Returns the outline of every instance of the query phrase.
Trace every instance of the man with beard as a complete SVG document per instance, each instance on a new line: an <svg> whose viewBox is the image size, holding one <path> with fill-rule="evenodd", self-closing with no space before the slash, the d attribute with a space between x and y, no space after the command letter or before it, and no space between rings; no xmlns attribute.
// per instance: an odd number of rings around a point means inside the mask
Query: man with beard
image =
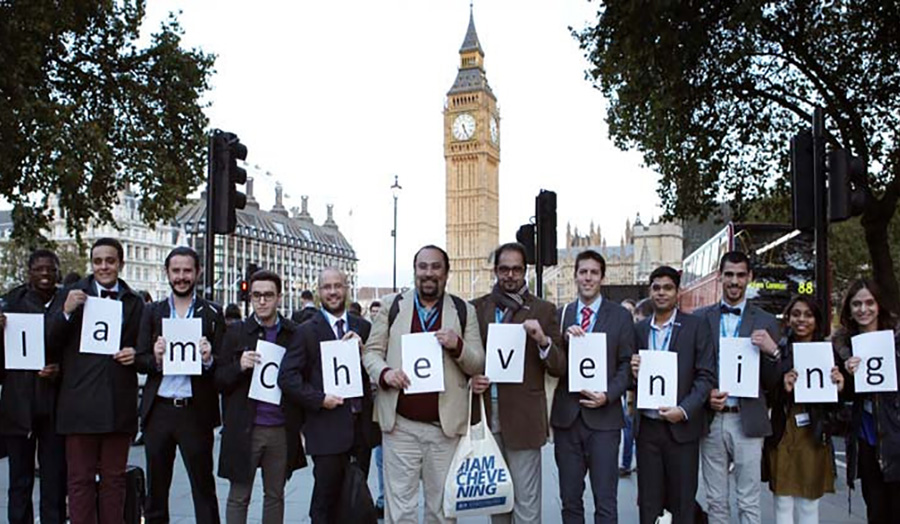
<svg viewBox="0 0 900 524"><path fill-rule="evenodd" d="M677 354L677 389L675 406L664 406L657 409L641 409L635 417L634 430L637 446L639 519L641 524L653 524L665 508L673 514L673 524L692 524L694 520L695 497L697 490L699 455L699 443L706 429L705 404L710 391L716 384L716 371L708 325L703 319L676 310L681 276L678 271L668 266L660 266L650 273L650 295L653 305L653 315L636 326L636 346L654 351L669 351ZM639 377L641 362L640 354L634 354L631 360L631 370L636 381Z"/></svg>
<svg viewBox="0 0 900 524"><path fill-rule="evenodd" d="M746 291L753 276L749 258L744 252L734 251L724 254L720 260L719 277L722 287L722 302L698 310L695 314L708 321L717 369L721 338L749 337L760 350L759 383L758 397L752 398L734 398L714 387L710 395L710 432L701 442L702 475L706 493L709 522L717 524L726 524L730 521L729 496L729 463L734 464L734 483L737 499L739 521L743 524L758 524L761 520L760 500L761 494L761 466L764 438L773 434L765 395L781 385L779 366L780 353L775 341L779 339L778 323L774 316L747 302Z"/></svg>
<svg viewBox="0 0 900 524"><path fill-rule="evenodd" d="M48 341L60 341L62 354L61 371L62 378L57 411L57 431L66 436L67 478L70 521L76 524L98 522L106 523L122 522L126 495L126 465L131 442L137 430L137 376L134 366L135 352L144 302L119 276L125 263L122 245L117 239L103 237L95 241L90 251L92 274L60 292L47 321ZM79 352L85 303L89 297L120 301L122 306L120 350L112 355ZM96 479L98 471L100 475L99 490Z"/></svg>
<svg viewBox="0 0 900 524"><path fill-rule="evenodd" d="M521 383L491 384L487 376L477 375L473 380L473 392L485 395L486 412L490 429L494 434L509 469L514 489L514 506L511 513L492 516L492 522L540 523L541 519L541 449L549 435L545 384L545 371L558 378L565 373L566 359L561 349L560 330L554 305L531 294L525 281L526 267L526 249L519 243L508 243L498 247L494 253L494 271L496 282L491 293L473 301L479 322L482 340L487 341L489 323L520 324L527 334L523 379Z"/></svg>
<svg viewBox="0 0 900 524"><path fill-rule="evenodd" d="M180 451L191 485L196 523L219 523L218 505L213 474L213 452L214 430L220 423L217 392L214 381L215 354L220 350L225 327L225 321L220 307L195 295L195 286L200 273L199 255L190 247L176 247L165 258L165 270L172 293L168 298L148 305L142 317L135 365L139 372L148 375L140 407L148 477L148 498L144 509L147 523L165 523L169 521L168 505L176 448ZM163 375L162 364L168 345L162 334L162 324L165 319L201 319L202 335L199 347L202 364L202 375Z"/></svg>
<svg viewBox="0 0 900 524"><path fill-rule="evenodd" d="M342 484L348 463L354 458L367 478L371 454L372 412L372 398L368 377L364 375L355 379L362 380L363 398L345 399L324 392L320 343L331 340L356 340L361 351L369 335L371 324L357 315L349 313L346 307L347 282L344 273L334 268L326 268L319 274L318 291L321 307L318 313L299 328L301 343L284 357L278 380L283 393L290 401L300 405L305 411L304 433L307 453L313 457L314 485L309 515L313 524L337 523Z"/></svg>
<svg viewBox="0 0 900 524"><path fill-rule="evenodd" d="M604 333L606 337L606 363L607 391L584 391L569 393L569 375L563 377L555 392L551 420L555 437L554 455L559 471L559 491L562 504L562 520L566 523L581 523L585 522L583 505L585 473L589 471L594 505L594 523L617 523L617 465L620 431L626 425L621 402L630 384L629 366L634 350L634 325L631 314L622 306L601 296L601 287L606 267L605 259L596 251L586 250L578 254L575 261L575 280L578 292L577 300L564 306L561 312L561 322L566 335L564 346L567 356L572 338L583 337L587 333Z"/></svg>
<svg viewBox="0 0 900 524"><path fill-rule="evenodd" d="M41 371L6 370L4 340L0 338L0 377L3 385L0 400L0 438L5 439L9 460L8 520L11 524L35 523L32 500L35 472L35 453L37 449L40 465L40 522L48 524L63 523L66 519L66 484L65 439L57 433L55 425L55 410L58 385L59 365L45 356L45 365ZM46 249L38 249L31 253L28 262L28 282L10 290L0 301L0 331L6 328L6 313L44 314L54 305L60 273L58 255Z"/></svg>
<svg viewBox="0 0 900 524"><path fill-rule="evenodd" d="M414 255L415 288L388 298L376 318L362 359L371 380L379 386L375 401L376 416L381 427L384 459L385 505L385 522L416 522L418 517L419 480L424 484L426 523L447 522L443 514L443 486L459 439L468 429L469 396L466 384L469 376L484 373L484 354L474 307L445 292L449 271L449 257L443 249L429 244ZM405 333L433 333L442 348L444 391L440 393L405 394L403 390L410 385L410 379L402 369L402 337Z"/></svg>

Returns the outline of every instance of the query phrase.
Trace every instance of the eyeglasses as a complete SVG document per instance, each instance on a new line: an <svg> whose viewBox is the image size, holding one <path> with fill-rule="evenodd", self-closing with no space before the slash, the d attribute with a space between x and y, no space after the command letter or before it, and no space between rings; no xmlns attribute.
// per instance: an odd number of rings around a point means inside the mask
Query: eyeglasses
<svg viewBox="0 0 900 524"><path fill-rule="evenodd" d="M525 268L521 266L498 266L496 270L498 274L509 275L520 275L524 274Z"/></svg>
<svg viewBox="0 0 900 524"><path fill-rule="evenodd" d="M277 296L277 293L269 291L271 292L252 292L250 296L253 301L259 302L263 301L269 302L274 301Z"/></svg>

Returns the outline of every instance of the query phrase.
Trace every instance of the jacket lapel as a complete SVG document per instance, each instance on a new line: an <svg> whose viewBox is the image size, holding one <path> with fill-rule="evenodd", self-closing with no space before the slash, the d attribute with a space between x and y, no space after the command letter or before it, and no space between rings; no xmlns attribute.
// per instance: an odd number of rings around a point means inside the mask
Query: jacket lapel
<svg viewBox="0 0 900 524"><path fill-rule="evenodd" d="M668 351L677 351L677 340L681 330L681 324L679 318L679 311L676 309L674 313L675 317L673 322L671 338L668 347Z"/></svg>
<svg viewBox="0 0 900 524"><path fill-rule="evenodd" d="M607 299L602 299L593 328L593 333L598 333L606 331L611 306L609 305Z"/></svg>
<svg viewBox="0 0 900 524"><path fill-rule="evenodd" d="M754 326L755 318L755 311L748 303L742 313L739 334L740 337L749 337L751 334Z"/></svg>
<svg viewBox="0 0 900 524"><path fill-rule="evenodd" d="M578 301L576 300L566 305L564 309L564 314L561 320L562 330L564 332L570 326L574 324L575 320Z"/></svg>
<svg viewBox="0 0 900 524"><path fill-rule="evenodd" d="M315 323L315 327L318 337L317 337L320 341L327 340L336 340L336 337L332 328L326 318L320 311L312 317L312 321Z"/></svg>

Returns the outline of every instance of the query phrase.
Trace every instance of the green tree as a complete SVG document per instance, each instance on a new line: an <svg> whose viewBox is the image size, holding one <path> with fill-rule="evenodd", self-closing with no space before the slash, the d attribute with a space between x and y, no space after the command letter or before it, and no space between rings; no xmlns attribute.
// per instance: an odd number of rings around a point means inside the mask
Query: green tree
<svg viewBox="0 0 900 524"><path fill-rule="evenodd" d="M707 217L719 202L729 201L738 221L747 217L752 205L774 194L783 196L788 190L788 137L809 124L814 104L825 108L829 146L845 148L863 159L869 169L868 204L859 222L863 231L872 274L891 299L888 306L898 311L900 295L889 242L889 229L900 195L900 9L896 1L836 0L831 1L691 0L609 0L599 8L596 25L573 32L591 65L585 75L610 100L606 118L617 147L640 149L646 164L663 175L658 190L668 217Z"/></svg>
<svg viewBox="0 0 900 524"><path fill-rule="evenodd" d="M138 45L140 27L145 14L145 0L66 2L47 0L0 0L0 195L13 205L14 237L32 245L53 218L46 213L47 197L57 193L68 231L79 239L88 223L111 223L118 190L129 187L141 196L141 216L150 224L170 219L204 177L206 119L201 98L208 89L214 58L198 49L185 50L181 46L182 30L173 14L142 48Z"/></svg>

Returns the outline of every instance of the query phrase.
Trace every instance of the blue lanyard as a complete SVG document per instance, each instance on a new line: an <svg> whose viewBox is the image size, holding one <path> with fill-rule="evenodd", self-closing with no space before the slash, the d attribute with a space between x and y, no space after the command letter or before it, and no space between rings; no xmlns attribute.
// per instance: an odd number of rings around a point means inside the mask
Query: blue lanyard
<svg viewBox="0 0 900 524"><path fill-rule="evenodd" d="M170 318L178 318L173 298L170 296L168 300L170 308ZM193 314L195 305L196 297L194 297L188 310L184 318L193 318Z"/></svg>
<svg viewBox="0 0 900 524"><path fill-rule="evenodd" d="M666 335L663 341L662 347L660 348L657 347L657 332L662 330L660 329L654 329L651 323L651 337L653 349L655 351L668 351L668 348L670 341L673 323L670 323L665 326L666 331Z"/></svg>
<svg viewBox="0 0 900 524"><path fill-rule="evenodd" d="M725 324L724 319L725 321L726 314L720 314L720 332L721 338L728 338L728 335L726 331ZM742 321L742 317L739 317L738 321L731 338L738 338ZM730 316L730 314L727 315Z"/></svg>
<svg viewBox="0 0 900 524"><path fill-rule="evenodd" d="M423 331L427 332L431 330L437 320L439 311L437 306L429 310L422 307L419 301L417 293L414 296L414 303Z"/></svg>
<svg viewBox="0 0 900 524"><path fill-rule="evenodd" d="M500 309L502 308L497 307L496 309L495 307L495 319L496 323L502 323L503 315L504 317L504 311Z"/></svg>

